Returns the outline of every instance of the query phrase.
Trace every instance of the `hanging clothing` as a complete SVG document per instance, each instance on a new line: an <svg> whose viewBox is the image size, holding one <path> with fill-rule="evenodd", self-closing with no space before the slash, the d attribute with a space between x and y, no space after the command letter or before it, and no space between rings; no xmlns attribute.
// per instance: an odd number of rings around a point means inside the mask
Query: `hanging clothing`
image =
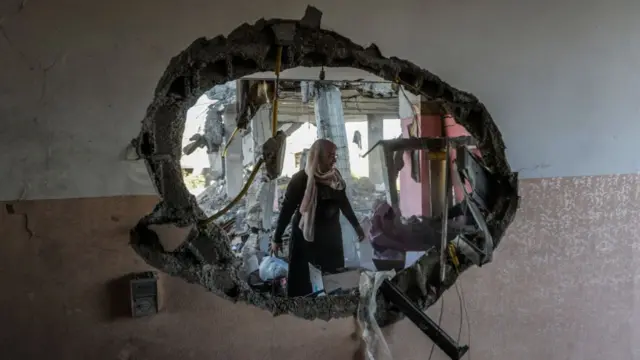
<svg viewBox="0 0 640 360"><path fill-rule="evenodd" d="M354 133L353 139L352 141L358 148L358 149L362 150L362 136L361 134L357 129Z"/></svg>

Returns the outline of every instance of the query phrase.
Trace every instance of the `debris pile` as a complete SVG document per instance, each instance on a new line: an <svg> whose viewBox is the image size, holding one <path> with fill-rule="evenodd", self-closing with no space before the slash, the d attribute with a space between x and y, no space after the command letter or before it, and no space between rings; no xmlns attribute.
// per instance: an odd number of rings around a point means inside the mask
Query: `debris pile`
<svg viewBox="0 0 640 360"><path fill-rule="evenodd" d="M279 213L279 205L283 201L290 178L285 176L276 179L276 199L270 228L264 229L262 225L262 208L259 200L262 189L267 183L264 176L258 176L249 188L246 195L234 206L217 220L217 224L226 232L231 242L230 246L236 256L246 258L256 255L261 259L276 226ZM373 182L368 177L362 177L349 180L348 195L355 213L361 221L371 217L376 202L385 199L385 192L378 190ZM226 179L216 180L196 197L200 207L207 216L211 216L219 211L234 199L228 197L226 193ZM287 258L288 242L291 232L290 224L283 235L283 256ZM244 182L248 181L253 165L249 164L244 168Z"/></svg>
<svg viewBox="0 0 640 360"><path fill-rule="evenodd" d="M366 177L353 179L350 186L348 195L351 201L352 207L358 216L364 216L371 215L373 208L373 204L378 200L385 198L385 192L378 190L373 182ZM247 209L248 199L256 196L260 192L260 188L265 182L259 176L250 187L246 196L241 199L236 205L220 218L220 222L224 222L230 219L236 219L253 223L258 223L256 216L259 218L261 210L259 204L253 204ZM228 204L232 199L227 196L226 191L226 183L225 178L215 181L196 197L200 208L204 211L207 216L211 216ZM280 204L284 198L287 186L290 180L290 177L282 177L277 179L276 187L277 199L277 203ZM244 181L247 181L252 168L251 164L245 168ZM277 209L273 220L272 229L277 221Z"/></svg>
<svg viewBox="0 0 640 360"><path fill-rule="evenodd" d="M204 212L206 216L211 216L228 204L232 199L227 196L226 189L226 179L222 178L214 181L199 194L196 197L198 203L200 207ZM231 210L221 217L221 221L224 221L232 217L234 217L238 210L245 207L246 197L243 197ZM253 168L252 163L243 169L243 180L247 181ZM249 196L253 191L255 193L260 182L260 178L255 180L248 192Z"/></svg>
<svg viewBox="0 0 640 360"><path fill-rule="evenodd" d="M379 200L384 200L386 197L385 191L380 191L372 181L367 177L362 177L358 178L354 178L348 191L352 206L358 216L371 216L375 203Z"/></svg>

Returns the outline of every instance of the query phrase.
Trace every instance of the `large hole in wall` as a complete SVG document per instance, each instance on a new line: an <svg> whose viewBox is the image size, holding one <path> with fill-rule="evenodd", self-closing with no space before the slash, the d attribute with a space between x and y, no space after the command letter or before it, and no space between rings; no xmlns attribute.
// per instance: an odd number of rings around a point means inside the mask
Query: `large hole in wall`
<svg viewBox="0 0 640 360"><path fill-rule="evenodd" d="M199 38L172 60L159 82L152 102L148 108L137 143L162 200L132 231L132 247L151 265L167 273L201 285L216 294L232 301L243 301L270 311L275 315L287 313L308 319L352 316L357 310L359 298L358 288L340 288L332 293L293 297L281 291L282 281L262 282L256 266L267 253L283 194L300 168L304 151L319 137L328 138L337 144L338 168L342 156L359 161L373 144L358 145L355 127L344 124L357 117L366 125L358 131L362 138L369 122L380 120L382 139L417 137L427 134L425 118L436 115L442 122L441 136L455 137L444 128L453 127L472 138L477 160L495 184L486 195L492 199L483 204L484 229L492 239L492 250L499 242L514 216L518 205L517 177L509 168L501 135L484 105L472 95L454 88L434 75L405 60L384 57L375 45L365 48L334 32L320 29L320 13L311 7L302 20L260 20L253 25L243 24L226 37ZM372 219L381 203L402 199L402 188L428 182L424 151L395 151L402 163L393 179L388 177L391 164L378 152L369 153L367 162L375 153L386 171L374 181L352 166L342 169L349 199L361 223ZM428 308L456 279L459 272L451 272L444 283L438 279L439 249L423 245L421 256L416 262L409 262L404 255L392 280L419 308ZM260 157L261 145L273 134L262 126L272 122L274 91L279 98L278 126L288 137L283 170L277 180L259 172L255 186L249 187L248 196L214 221L205 221L227 206L240 191ZM384 264L372 260L385 260L379 248L364 262L360 242L343 242L344 262L331 271L343 274L357 267L383 271ZM188 233L184 241L170 249L162 243L154 229L159 225L183 227ZM319 70L350 67L373 74L369 82L355 79L324 79ZM289 79L284 76L277 83L271 73L277 68L279 47L282 51L280 65L283 71L301 67L316 68L318 78ZM403 315L379 294L376 318L382 326L397 321ZM264 206L257 216L253 212L267 183L276 189L270 202L272 221L263 220ZM361 102L369 101L373 110L390 112L386 115L367 110L357 113L346 104L349 91ZM340 106L343 119L337 119L334 112L324 117L318 107ZM335 121L341 132L337 136L334 130L321 131L318 122ZM434 221L438 213L415 213L424 222ZM350 264L346 249L352 243L358 260ZM406 101L407 107L389 111L390 104ZM463 260L459 273L474 264ZM239 122L245 122L238 134L232 135ZM343 237L357 238L359 234L342 232ZM384 131L385 121L393 121L389 130ZM258 93L267 94L260 102ZM356 103L354 109L367 108ZM371 238L369 230L364 245ZM264 92L251 92L260 87Z"/></svg>

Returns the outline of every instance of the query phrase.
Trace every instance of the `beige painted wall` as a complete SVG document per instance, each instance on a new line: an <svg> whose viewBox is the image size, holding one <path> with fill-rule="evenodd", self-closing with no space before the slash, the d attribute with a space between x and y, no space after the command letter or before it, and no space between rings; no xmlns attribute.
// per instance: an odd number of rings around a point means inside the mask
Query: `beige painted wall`
<svg viewBox="0 0 640 360"><path fill-rule="evenodd" d="M268 313L240 304L231 304L179 279L163 277L164 303L162 312L154 317L133 320L122 316L122 302L127 298L112 281L130 272L148 269L128 246L128 232L139 216L150 210L157 199L153 197L113 197L76 200L54 200L16 203L14 216L1 211L2 243L0 254L0 324L0 351L3 359L106 359L274 359L350 359L356 345L349 337L354 328L352 321L310 322L286 316L274 318ZM460 282L466 299L471 327L471 358L475 360L548 359L569 360L640 359L638 324L640 297L635 282L640 262L636 245L640 231L640 176L608 176L604 177L527 180L520 186L524 204L492 264L464 273ZM385 331L395 360L425 359L432 343L406 320ZM456 338L459 327L459 302L454 290L445 294L443 327ZM428 313L437 320L439 312L438 303ZM461 334L464 343L469 342L465 323ZM436 349L433 360L445 360ZM27 218L31 236L25 228Z"/></svg>

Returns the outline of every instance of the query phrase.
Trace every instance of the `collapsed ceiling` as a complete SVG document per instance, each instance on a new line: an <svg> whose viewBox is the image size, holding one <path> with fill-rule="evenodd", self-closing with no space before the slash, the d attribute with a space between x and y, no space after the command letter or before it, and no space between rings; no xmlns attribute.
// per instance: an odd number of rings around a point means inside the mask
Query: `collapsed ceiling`
<svg viewBox="0 0 640 360"><path fill-rule="evenodd" d="M308 319L326 319L353 316L359 303L357 291L347 295L312 298L283 298L255 292L238 275L240 263L232 253L225 232L215 224L203 225L198 222L205 217L195 198L185 187L180 166L181 146L187 111L201 95L214 87L256 72L273 71L276 65L276 49L283 45L282 70L298 67L351 67L365 70L391 82L410 85L408 90L433 100L441 101L455 118L476 140L485 164L494 177L505 186L496 190L495 200L489 212L487 226L497 245L512 221L518 206L517 175L512 173L505 156L505 147L499 131L484 105L473 95L456 89L429 72L405 60L384 57L375 45L365 48L334 32L320 28L321 13L311 6L302 20L261 19L252 25L243 24L226 36L218 36L212 39L198 38L185 50L171 60L156 89L154 98L147 110L139 137L135 140L140 156L144 159L161 199L151 214L145 216L131 232L131 245L147 263L166 273L203 286L218 295L232 301L243 301L269 311L276 315L287 313ZM456 280L457 276L451 276L442 284L433 276L439 260L436 254L425 257L393 278L392 282L422 309L431 306ZM183 244L173 251L166 251L149 225L170 224L191 229ZM403 314L379 294L376 316L381 326L398 321Z"/></svg>

